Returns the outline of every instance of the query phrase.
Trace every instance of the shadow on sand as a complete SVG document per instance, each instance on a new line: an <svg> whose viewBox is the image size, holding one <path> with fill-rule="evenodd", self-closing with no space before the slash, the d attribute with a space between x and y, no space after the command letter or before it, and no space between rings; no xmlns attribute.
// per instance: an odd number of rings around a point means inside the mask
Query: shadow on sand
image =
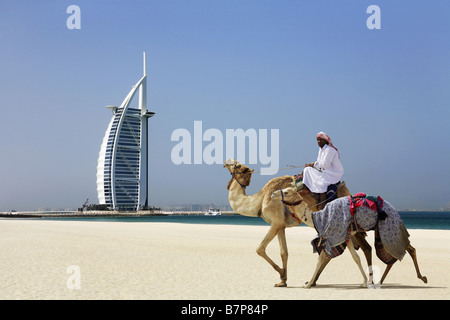
<svg viewBox="0 0 450 320"><path fill-rule="evenodd" d="M423 285L421 286L406 285L395 283L386 283L375 289L404 289L402 290L409 289L449 289L446 287L440 287ZM361 287L359 284L318 284L310 290L319 289L326 289L347 290L354 290L356 289L367 290L368 288ZM301 286L289 286L286 288L304 288Z"/></svg>

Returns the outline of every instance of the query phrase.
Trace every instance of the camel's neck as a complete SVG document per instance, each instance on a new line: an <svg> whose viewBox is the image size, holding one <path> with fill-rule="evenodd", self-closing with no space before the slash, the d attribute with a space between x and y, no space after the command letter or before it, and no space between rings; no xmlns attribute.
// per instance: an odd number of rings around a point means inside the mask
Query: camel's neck
<svg viewBox="0 0 450 320"><path fill-rule="evenodd" d="M309 226L309 227L314 228L314 222L313 224L312 214L313 212L310 207L309 203L304 200L301 204L296 207L295 208L295 213L298 218L302 220L302 222Z"/></svg>
<svg viewBox="0 0 450 320"><path fill-rule="evenodd" d="M291 211L295 212L295 215L304 223L310 227L314 228L314 224L312 216L313 212L316 211L315 200L311 197L306 195L301 198L302 202L296 206L292 207L292 206L289 207ZM292 203L296 202L300 200L298 195L294 194L294 196L291 196L285 199L288 203Z"/></svg>
<svg viewBox="0 0 450 320"><path fill-rule="evenodd" d="M245 192L245 188L243 188L238 184L236 180L233 180L230 186L229 191L229 201L230 205L235 212L241 215L255 217L257 217L261 215L260 211L262 206L263 196L261 191L256 194L249 196L247 196Z"/></svg>
<svg viewBox="0 0 450 320"><path fill-rule="evenodd" d="M307 194L302 196L303 200L303 201L311 213L317 211L317 205L316 200L310 195L312 194Z"/></svg>

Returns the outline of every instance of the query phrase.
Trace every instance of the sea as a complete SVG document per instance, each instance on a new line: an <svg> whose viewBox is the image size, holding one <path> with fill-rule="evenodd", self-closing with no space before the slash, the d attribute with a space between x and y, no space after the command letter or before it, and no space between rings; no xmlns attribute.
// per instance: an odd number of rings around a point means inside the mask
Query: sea
<svg viewBox="0 0 450 320"><path fill-rule="evenodd" d="M130 223L151 222L158 223L162 222L169 223L205 224L234 225L269 225L262 218L258 218L235 215L219 215L215 216L197 215L167 215L165 216L158 216L108 217L102 217L98 216L90 217L82 217L42 218L56 220L61 219L66 220L89 221L129 222ZM425 229L450 230L450 211L398 211L407 229ZM301 227L306 227L303 223Z"/></svg>

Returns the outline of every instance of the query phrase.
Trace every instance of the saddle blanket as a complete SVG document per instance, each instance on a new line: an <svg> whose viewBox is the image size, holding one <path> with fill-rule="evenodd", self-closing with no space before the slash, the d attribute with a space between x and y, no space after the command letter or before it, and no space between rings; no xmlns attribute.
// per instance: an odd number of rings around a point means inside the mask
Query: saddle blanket
<svg viewBox="0 0 450 320"><path fill-rule="evenodd" d="M352 217L351 211L351 200L347 197L341 197L327 204L324 209L313 213L313 220L318 236L312 242L314 252L319 252L324 249L329 258L338 257L344 250L346 245L350 239L350 234L352 230L374 230L377 226L377 235L380 241L378 245L379 251L377 255L383 251L384 261L387 263L393 259L402 260L409 242L409 235L396 209L388 201L383 201L383 210L387 216L385 220L378 220L378 213L372 208L365 206L360 206L354 209L356 214Z"/></svg>

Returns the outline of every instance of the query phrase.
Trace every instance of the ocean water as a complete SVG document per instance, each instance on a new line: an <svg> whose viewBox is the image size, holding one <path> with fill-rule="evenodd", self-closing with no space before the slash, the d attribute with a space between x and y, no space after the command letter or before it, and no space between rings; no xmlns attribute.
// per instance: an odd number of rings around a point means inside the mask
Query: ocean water
<svg viewBox="0 0 450 320"><path fill-rule="evenodd" d="M203 224L241 225L269 225L261 218L255 218L237 215L206 216L202 215L188 215L184 216L178 215L168 215L170 216L122 217L86 217L78 218L74 217L60 218L43 218L46 219L59 219L85 221L108 221L112 222L116 221L133 223L146 222L159 222L180 223ZM400 211L399 213L407 229L431 229L450 230L450 212L446 212L438 211L434 212L430 211Z"/></svg>
<svg viewBox="0 0 450 320"><path fill-rule="evenodd" d="M431 229L450 230L450 212L438 211L398 211L406 227L410 229Z"/></svg>

